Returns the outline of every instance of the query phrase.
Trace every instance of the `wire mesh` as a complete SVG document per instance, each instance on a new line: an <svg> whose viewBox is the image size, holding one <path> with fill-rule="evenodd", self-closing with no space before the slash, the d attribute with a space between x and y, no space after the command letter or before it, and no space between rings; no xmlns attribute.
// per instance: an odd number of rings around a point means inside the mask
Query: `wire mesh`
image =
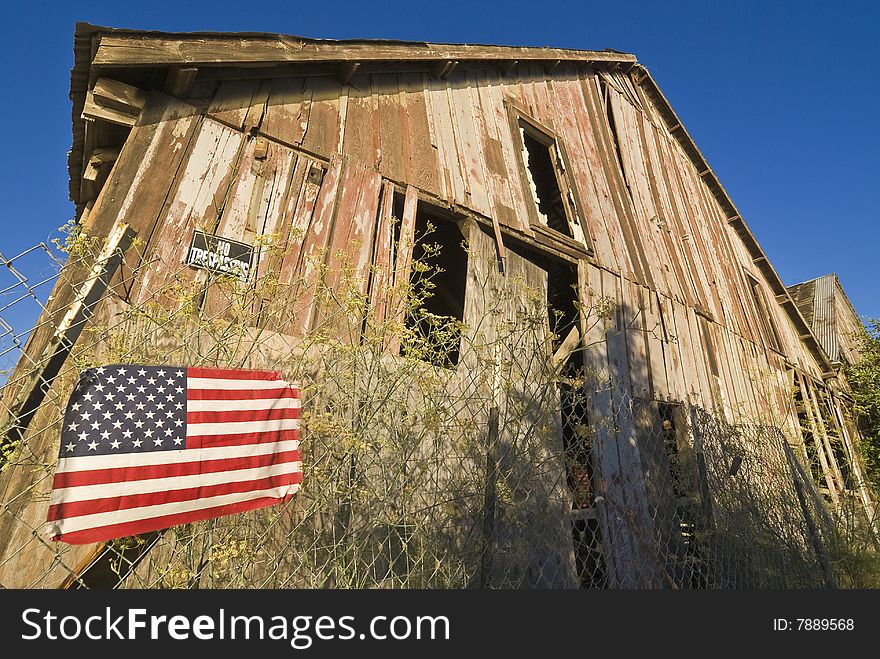
<svg viewBox="0 0 880 659"><path fill-rule="evenodd" d="M267 275L250 285L151 258L132 269L125 260L56 376L45 378L43 353L64 312L63 285L75 290L93 266L97 245L73 250L60 278L58 304L34 323L14 310L60 276L29 278L15 264L29 254L42 253L48 263L61 263L45 245L2 262L12 279L0 298L4 353L19 357L2 390L3 436L0 530L0 584L4 587L247 588L311 587L364 588L781 588L834 586L839 526L779 424L728 418L685 402L641 400L608 373L590 370L582 347L560 362L551 355L575 322L604 326L606 311L582 307L577 319L549 313L546 291L514 274L485 273L468 291L482 300L482 313L472 325L427 315L421 302L431 294L430 271L402 291L379 292L406 308L377 310L375 288L344 265L331 273L317 261L307 277L290 282ZM302 384L304 489L288 504L82 548L53 542L42 535L65 403L81 369L108 362L271 368ZM41 394L35 410L23 410L23 394L34 381ZM299 318L317 308L310 332L294 331ZM142 272L163 273L147 287ZM453 344L459 364L447 363Z"/></svg>

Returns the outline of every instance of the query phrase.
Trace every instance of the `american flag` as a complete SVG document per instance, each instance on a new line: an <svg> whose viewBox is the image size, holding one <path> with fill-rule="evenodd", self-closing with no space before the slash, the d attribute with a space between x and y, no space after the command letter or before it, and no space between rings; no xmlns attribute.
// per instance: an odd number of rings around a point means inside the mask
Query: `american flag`
<svg viewBox="0 0 880 659"><path fill-rule="evenodd" d="M63 422L60 451L49 505L47 529L49 537L73 544L98 542L273 505L292 496L300 488L302 469L299 448L300 390L284 381L279 373L266 371L164 366L114 365L84 370L69 400Z"/></svg>

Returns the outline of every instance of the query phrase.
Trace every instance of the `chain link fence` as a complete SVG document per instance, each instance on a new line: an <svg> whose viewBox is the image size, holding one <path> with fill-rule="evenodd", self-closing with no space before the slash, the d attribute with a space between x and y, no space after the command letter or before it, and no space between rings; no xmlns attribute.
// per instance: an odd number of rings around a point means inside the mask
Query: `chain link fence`
<svg viewBox="0 0 880 659"><path fill-rule="evenodd" d="M682 401L638 400L607 372L591 370L583 346L561 361L550 356L572 329L547 309L546 288L517 272L475 274L467 292L471 304L480 304L479 322L469 324L428 313L423 302L432 295L432 271L418 268L405 289L376 291L377 277L359 278L344 263L331 272L318 258L297 281L284 281L267 271L250 285L158 259L137 257L137 242L129 252L75 236L65 247L68 263L45 244L12 258L0 255L7 282L0 292L0 355L7 365L0 405L3 420L0 527L0 587L249 588L786 588L838 586L839 526L801 463L802 455L775 425L740 419L731 421ZM85 547L52 542L42 533L66 401L81 369L113 362L274 369L302 385L304 488L288 504ZM577 323L608 332L607 309L582 308ZM296 331L303 314L314 313L310 332ZM39 254L42 261L29 271L24 262ZM264 241L265 261L271 263L271 241Z"/></svg>

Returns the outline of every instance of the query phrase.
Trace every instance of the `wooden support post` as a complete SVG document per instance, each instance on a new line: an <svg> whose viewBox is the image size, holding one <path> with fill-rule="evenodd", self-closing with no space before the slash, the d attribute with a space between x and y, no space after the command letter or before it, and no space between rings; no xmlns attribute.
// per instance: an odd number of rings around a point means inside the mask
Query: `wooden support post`
<svg viewBox="0 0 880 659"><path fill-rule="evenodd" d="M89 275L61 322L52 339L40 358L35 364L30 376L21 388L21 392L0 421L0 428L4 428L4 434L0 441L3 445L16 443L23 438L30 423L40 406L100 299L106 290L136 233L125 223L117 225L111 234Z"/></svg>
<svg viewBox="0 0 880 659"><path fill-rule="evenodd" d="M792 481L813 547L822 568L827 588L837 589L837 581L814 520L808 506L802 481L803 474L789 445L783 440L781 442L792 473Z"/></svg>
<svg viewBox="0 0 880 659"><path fill-rule="evenodd" d="M499 410L497 405L493 405L489 414L489 421L486 442L486 471L484 489L484 505L482 531L481 566L479 588L486 588L490 583L493 560L496 512L496 496L498 472L498 461L497 450L499 431Z"/></svg>

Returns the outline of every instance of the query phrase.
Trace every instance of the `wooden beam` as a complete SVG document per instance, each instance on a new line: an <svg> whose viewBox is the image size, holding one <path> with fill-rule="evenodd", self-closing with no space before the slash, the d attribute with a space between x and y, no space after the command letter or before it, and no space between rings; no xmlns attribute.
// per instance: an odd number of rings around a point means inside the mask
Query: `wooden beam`
<svg viewBox="0 0 880 659"><path fill-rule="evenodd" d="M506 76L515 68L519 61L514 59L512 60L503 60L499 62L499 67L498 67L502 77Z"/></svg>
<svg viewBox="0 0 880 659"><path fill-rule="evenodd" d="M341 85L347 85L362 66L360 62L351 61L353 62L345 62L340 65L337 77Z"/></svg>
<svg viewBox="0 0 880 659"><path fill-rule="evenodd" d="M132 127L136 122L138 117L116 109L106 107L100 104L92 92L88 92L81 116L86 120L103 120L112 123Z"/></svg>
<svg viewBox="0 0 880 659"><path fill-rule="evenodd" d="M499 60L586 61L634 63L638 60L633 54L551 48L419 43L385 43L381 42L347 43L308 40L274 35L241 35L209 33L183 35L147 33L103 33L96 28L97 49L91 64L95 66L139 66L266 63L272 62L411 61L415 60L472 61Z"/></svg>
<svg viewBox="0 0 880 659"><path fill-rule="evenodd" d="M555 69L561 64L561 60L558 59L554 60L547 60L542 63L542 67L546 75L552 74Z"/></svg>
<svg viewBox="0 0 880 659"><path fill-rule="evenodd" d="M83 119L102 120L121 125L130 126L134 125L146 101L147 92L127 84L108 78L98 78L92 90L87 93L82 115Z"/></svg>
<svg viewBox="0 0 880 659"><path fill-rule="evenodd" d="M103 168L106 172L110 168L106 166L114 163L120 152L119 147L100 147L93 150L90 156L83 174L83 180L97 181Z"/></svg>
<svg viewBox="0 0 880 659"><path fill-rule="evenodd" d="M92 90L95 101L103 107L116 109L129 114L138 115L146 103L148 92L110 78L100 77L96 82Z"/></svg>
<svg viewBox="0 0 880 659"><path fill-rule="evenodd" d="M198 67L191 67L171 66L168 70L164 86L164 91L170 95L180 98L187 97L194 83L198 73Z"/></svg>
<svg viewBox="0 0 880 659"><path fill-rule="evenodd" d="M447 78L457 66L459 62L454 60L440 60L432 68L431 72L434 77L442 80Z"/></svg>

